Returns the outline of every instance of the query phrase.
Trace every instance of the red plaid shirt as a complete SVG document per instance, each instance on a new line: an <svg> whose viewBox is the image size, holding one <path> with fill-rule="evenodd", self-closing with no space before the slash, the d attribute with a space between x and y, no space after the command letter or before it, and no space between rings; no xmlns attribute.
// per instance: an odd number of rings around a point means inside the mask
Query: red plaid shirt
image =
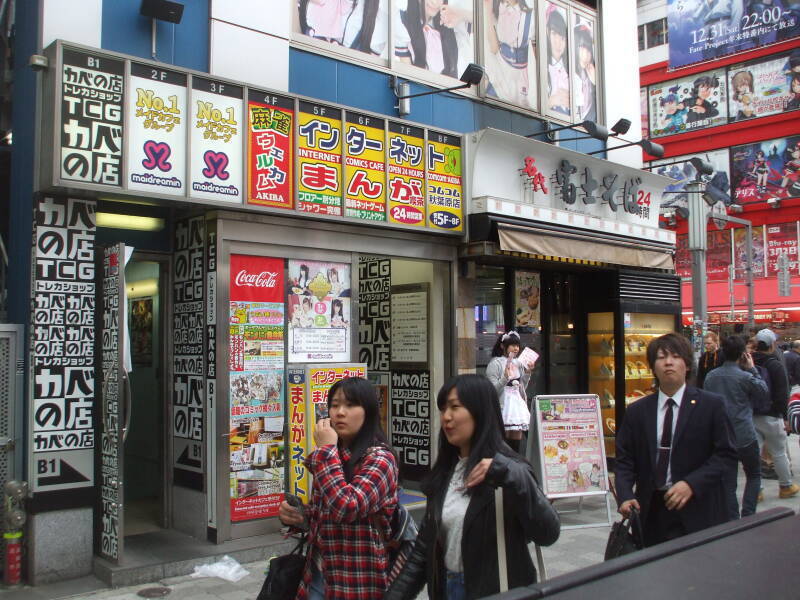
<svg viewBox="0 0 800 600"><path fill-rule="evenodd" d="M386 590L388 561L384 540L391 536L390 520L398 501L397 483L398 469L394 456L386 447L374 447L367 450L349 484L345 480L342 463L349 458L349 452L334 445L327 445L315 449L304 462L313 476L312 499L308 508L310 549L302 581L298 589L297 599L306 599L311 578L310 561L315 560L325 579L327 599L382 599ZM384 532L383 539L371 520L375 518Z"/></svg>

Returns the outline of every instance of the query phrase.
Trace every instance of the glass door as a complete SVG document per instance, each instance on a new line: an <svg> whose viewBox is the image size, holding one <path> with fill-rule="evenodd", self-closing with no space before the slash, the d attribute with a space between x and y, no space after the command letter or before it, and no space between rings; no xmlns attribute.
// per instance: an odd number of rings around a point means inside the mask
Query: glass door
<svg viewBox="0 0 800 600"><path fill-rule="evenodd" d="M547 294L550 305L549 334L548 354L549 362L550 381L549 394L574 394L579 389L577 343L577 335L575 329L575 319L573 313L573 294L576 283L573 276L564 274L553 274L547 289Z"/></svg>

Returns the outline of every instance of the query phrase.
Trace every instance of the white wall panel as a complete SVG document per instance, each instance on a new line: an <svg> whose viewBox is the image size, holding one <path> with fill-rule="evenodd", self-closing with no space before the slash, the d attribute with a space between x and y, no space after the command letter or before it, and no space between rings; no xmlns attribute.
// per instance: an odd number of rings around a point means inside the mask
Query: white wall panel
<svg viewBox="0 0 800 600"><path fill-rule="evenodd" d="M211 26L210 51L210 71L212 75L228 78L279 91L288 91L289 61L289 44L288 40L236 26L212 19Z"/></svg>
<svg viewBox="0 0 800 600"><path fill-rule="evenodd" d="M42 0L42 30L41 47L45 48L55 40L60 39L99 48L101 44L102 20L102 0Z"/></svg>
<svg viewBox="0 0 800 600"><path fill-rule="evenodd" d="M278 0L212 0L211 7L211 18L223 21L279 37L289 38L291 23L290 15L292 8L296 6L296 1Z"/></svg>
<svg viewBox="0 0 800 600"><path fill-rule="evenodd" d="M603 57L605 67L604 88L606 122L610 127L620 118L627 118L633 123L630 132L624 136L629 139L637 139L639 135L637 125L640 121L640 96L639 59L637 29L637 8L635 0L615 0L601 3L601 13ZM642 166L641 149L638 145L609 153L608 158L613 161L637 168ZM617 142L610 142L609 146L617 145Z"/></svg>

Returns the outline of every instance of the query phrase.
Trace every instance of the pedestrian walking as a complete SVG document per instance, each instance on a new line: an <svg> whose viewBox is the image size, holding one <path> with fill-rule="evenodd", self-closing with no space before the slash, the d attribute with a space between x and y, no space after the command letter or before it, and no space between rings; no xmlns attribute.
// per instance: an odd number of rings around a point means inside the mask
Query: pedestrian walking
<svg viewBox="0 0 800 600"><path fill-rule="evenodd" d="M486 370L486 376L494 386L500 403L502 421L505 433L506 443L514 450L519 453L523 433L529 429L530 413L527 404L527 394L526 390L530 379L531 373L518 358L521 348L520 335L512 330L507 333L499 335L492 352L493 357L488 364Z"/></svg>
<svg viewBox="0 0 800 600"><path fill-rule="evenodd" d="M378 397L374 388L367 380L352 377L341 380L331 387L328 394L329 418L319 420L314 431L315 448L304 462L313 477L311 503L300 510L283 501L278 509L281 523L300 529L307 522L309 546L304 572L297 594L297 599L382 599L387 586L388 557L384 539L389 539L391 534L390 520L398 502L398 469L396 459L380 426Z"/></svg>
<svg viewBox="0 0 800 600"><path fill-rule="evenodd" d="M772 459L779 483L779 497L783 499L797 495L800 491L800 487L793 482L787 453L787 440L786 431L788 427L787 407L789 394L788 379L785 368L775 354L776 335L769 329L764 328L756 333L757 350L753 354L754 364L764 368L768 374L771 402L770 408L763 414L755 414L754 423L760 446L767 448Z"/></svg>
<svg viewBox="0 0 800 600"><path fill-rule="evenodd" d="M786 367L789 380L790 394L800 393L800 339L792 341L788 350L784 354L784 362Z"/></svg>
<svg viewBox="0 0 800 600"><path fill-rule="evenodd" d="M709 331L704 337L704 351L699 358L696 384L698 388L704 388L704 382L708 373L721 365L724 361L720 348L718 335L714 332Z"/></svg>
<svg viewBox="0 0 800 600"><path fill-rule="evenodd" d="M627 518L633 507L640 511L645 546L650 546L730 520L724 498L723 475L735 464L736 456L730 423L721 397L686 384L693 362L691 345L682 335L671 333L652 339L647 348L647 358L659 391L643 398L628 407L616 440L616 488L620 503L619 512Z"/></svg>
<svg viewBox="0 0 800 600"><path fill-rule="evenodd" d="M738 460L743 466L746 479L741 508L741 517L754 514L761 485L759 445L753 421L753 408L770 404L768 387L755 367L751 355L745 351L746 342L741 336L733 335L722 340L721 349L725 362L707 375L704 390L718 394L723 397L726 411L733 427L735 444ZM724 478L725 490L729 516L731 520L739 519L740 515L736 492L738 469L738 463L727 472ZM740 367L740 359L745 363Z"/></svg>
<svg viewBox="0 0 800 600"><path fill-rule="evenodd" d="M559 517L535 480L532 466L504 443L497 397L493 386L487 378L476 375L461 375L442 386L437 397L442 426L436 463L421 487L427 496L427 508L414 549L404 569L391 586L386 597L391 600L415 598L426 582L429 598L452 600L487 596L499 592L498 536L505 549L507 581L510 589L536 582L536 572L527 545L530 541L545 546L555 543L560 533ZM502 510L504 523L503 535L497 536L496 510ZM495 506L495 488L502 489L502 506Z"/></svg>

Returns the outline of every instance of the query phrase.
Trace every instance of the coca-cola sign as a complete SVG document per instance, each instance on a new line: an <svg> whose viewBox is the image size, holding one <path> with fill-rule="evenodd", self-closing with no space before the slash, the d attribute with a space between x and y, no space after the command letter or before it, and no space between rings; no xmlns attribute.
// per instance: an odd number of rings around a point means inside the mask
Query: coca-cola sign
<svg viewBox="0 0 800 600"><path fill-rule="evenodd" d="M273 258L232 254L230 264L230 299L233 303L237 301L260 302L284 302L284 260Z"/></svg>
<svg viewBox="0 0 800 600"><path fill-rule="evenodd" d="M250 273L244 269L242 269L236 274L235 283L238 286L265 288L273 288L276 286L278 278L278 273L274 272L262 271L259 273Z"/></svg>

